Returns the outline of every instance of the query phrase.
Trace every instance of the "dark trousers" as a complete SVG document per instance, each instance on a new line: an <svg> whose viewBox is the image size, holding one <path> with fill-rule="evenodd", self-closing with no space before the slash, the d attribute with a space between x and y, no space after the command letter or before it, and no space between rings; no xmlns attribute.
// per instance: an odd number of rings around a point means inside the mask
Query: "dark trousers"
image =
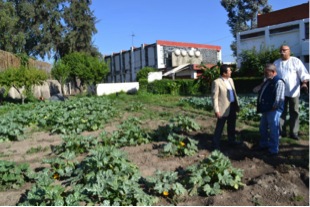
<svg viewBox="0 0 310 207"><path fill-rule="evenodd" d="M228 141L231 142L235 141L235 136L236 118L236 106L235 102L232 102L230 105L230 112L228 117L222 117L217 119L216 126L214 133L213 140L213 145L214 149L219 149L220 147L220 142L221 136L226 122L227 120L227 127Z"/></svg>
<svg viewBox="0 0 310 207"><path fill-rule="evenodd" d="M299 127L299 97L292 98L290 97L285 97L285 100L284 109L281 116L280 121L280 126L281 134L286 134L286 127L287 125L286 118L288 110L289 108L289 114L290 118L289 119L289 123L290 135L294 135L292 134L298 135Z"/></svg>

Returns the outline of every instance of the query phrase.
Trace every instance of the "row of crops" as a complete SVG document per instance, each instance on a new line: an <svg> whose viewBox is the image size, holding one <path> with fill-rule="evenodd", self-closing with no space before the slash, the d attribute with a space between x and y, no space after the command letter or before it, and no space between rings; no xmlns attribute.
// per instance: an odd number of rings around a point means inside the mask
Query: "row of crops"
<svg viewBox="0 0 310 207"><path fill-rule="evenodd" d="M42 159L42 163L49 166L38 172L34 172L27 163L22 164L6 161L0 161L0 176L1 190L6 190L12 188L18 189L26 182L32 183L32 187L20 200L19 205L55 205L59 206L68 205L155 205L161 196L176 205L180 197L199 195L203 196L216 195L224 188L238 189L244 184L241 182L243 174L242 170L234 168L228 158L218 151L214 151L209 157L184 169L178 169L172 172L157 171L155 175L150 177L142 177L137 166L128 160L120 148L126 146L133 146L153 142L164 141L165 144L160 145L159 156L191 156L198 152L198 141L189 136L189 132L200 130L200 126L192 119L186 116L178 115L172 117L167 124L152 131L147 131L140 126L144 123L138 117L130 117L122 122L116 130L110 133L103 131L97 136L82 136L81 131L93 131L104 128L105 124L120 116L122 111L117 107L117 102L105 97L85 97L62 102L45 102L18 107L14 105L7 105L5 110L1 110L0 137L1 141L9 140L14 141L27 138L25 132L31 128L48 131L52 133L62 134L63 143L52 147L53 156ZM186 98L179 100L181 104L187 103L195 107L212 111L210 98ZM251 98L241 99L243 103L240 114L244 113L243 119L255 120L260 117L248 115L255 112L246 112L245 109L255 110L255 100ZM138 111L144 108L142 102L132 105L128 104L127 111Z"/></svg>

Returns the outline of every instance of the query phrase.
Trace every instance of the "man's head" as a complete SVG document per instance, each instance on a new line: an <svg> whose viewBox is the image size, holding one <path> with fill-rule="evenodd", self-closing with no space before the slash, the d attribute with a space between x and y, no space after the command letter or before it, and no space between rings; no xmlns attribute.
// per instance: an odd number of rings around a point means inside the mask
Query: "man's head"
<svg viewBox="0 0 310 207"><path fill-rule="evenodd" d="M224 65L221 65L220 70L220 75L224 78L230 78L231 76L232 71L231 70L230 66L226 64L222 64Z"/></svg>
<svg viewBox="0 0 310 207"><path fill-rule="evenodd" d="M277 67L273 64L269 63L267 65L266 63L264 70L265 78L270 79L271 79L275 76L277 75L276 68Z"/></svg>
<svg viewBox="0 0 310 207"><path fill-rule="evenodd" d="M287 45L281 45L280 50L280 52L282 60L286 60L290 58L290 47Z"/></svg>

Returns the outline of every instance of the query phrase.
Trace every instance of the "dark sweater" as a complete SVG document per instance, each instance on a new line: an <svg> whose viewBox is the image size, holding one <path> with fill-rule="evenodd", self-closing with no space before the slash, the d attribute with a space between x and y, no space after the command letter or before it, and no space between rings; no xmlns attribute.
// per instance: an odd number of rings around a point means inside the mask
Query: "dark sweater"
<svg viewBox="0 0 310 207"><path fill-rule="evenodd" d="M273 79L269 79L265 81L265 82L258 93L257 106L257 111L258 113L262 113L267 112L272 110L276 97L277 90L276 85L278 81L284 81L277 76L276 75ZM284 103L282 103L278 106L277 110L282 112L284 108ZM265 89L264 90L265 85L268 84Z"/></svg>

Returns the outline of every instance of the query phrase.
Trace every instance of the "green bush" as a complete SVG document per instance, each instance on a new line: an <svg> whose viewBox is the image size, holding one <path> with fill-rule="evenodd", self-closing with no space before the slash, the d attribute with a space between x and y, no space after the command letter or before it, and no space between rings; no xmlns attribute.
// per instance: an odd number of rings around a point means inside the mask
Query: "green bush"
<svg viewBox="0 0 310 207"><path fill-rule="evenodd" d="M154 68L150 67L146 67L142 68L142 69L138 71L136 79L138 81L141 79L147 79L148 77L148 73L150 72L154 72L158 71Z"/></svg>
<svg viewBox="0 0 310 207"><path fill-rule="evenodd" d="M280 58L279 50L277 49L272 48L268 49L264 48L261 48L259 52L257 52L255 47L254 46L252 50L246 50L241 53L238 58L239 59L241 60L241 66L238 74L241 76L260 77L264 76L263 75L264 67L267 63L273 63L276 59Z"/></svg>

